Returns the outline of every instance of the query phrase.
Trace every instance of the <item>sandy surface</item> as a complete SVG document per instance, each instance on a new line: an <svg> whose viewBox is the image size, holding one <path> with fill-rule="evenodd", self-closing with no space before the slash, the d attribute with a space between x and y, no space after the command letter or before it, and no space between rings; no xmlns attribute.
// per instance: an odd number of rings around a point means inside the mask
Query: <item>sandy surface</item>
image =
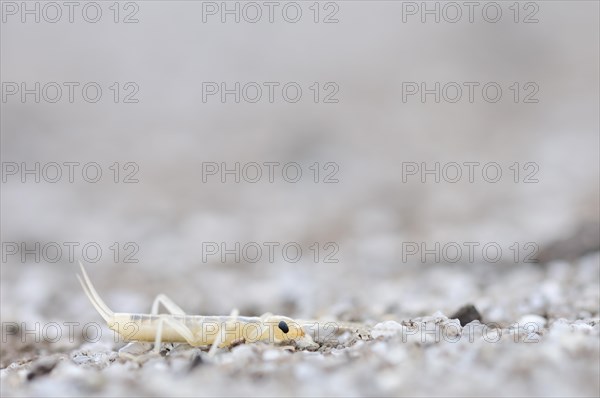
<svg viewBox="0 0 600 398"><path fill-rule="evenodd" d="M186 345L165 344L161 355L149 355L152 344L135 343L132 347L112 340L114 336L98 316L94 317L81 291L76 291L87 319L102 327L102 339L82 342L82 326L75 328L73 344L64 338L58 343L34 343L34 337L10 336L7 344L3 344L1 379L4 396L127 395L157 396L268 395L385 395L588 396L597 395L599 387L600 318L598 313L599 255L597 251L571 262L561 261L523 266L506 264L504 269L484 264L465 266L432 265L414 269L414 275L406 275L354 296L354 301L324 305L319 325L305 328L319 345L318 350L301 350L289 345L247 344L219 350L213 358L209 356L206 348L192 348ZM479 319L462 326L458 319L449 319L455 303L473 299L479 314L464 314ZM345 294L332 285L327 293L314 299L326 303L329 295L341 297ZM414 299L419 286L439 286L418 300ZM300 300L290 315L295 316L308 310ZM355 321L354 328L343 330L335 326ZM132 354L134 359L123 356L123 352ZM433 312L434 307L444 311Z"/></svg>

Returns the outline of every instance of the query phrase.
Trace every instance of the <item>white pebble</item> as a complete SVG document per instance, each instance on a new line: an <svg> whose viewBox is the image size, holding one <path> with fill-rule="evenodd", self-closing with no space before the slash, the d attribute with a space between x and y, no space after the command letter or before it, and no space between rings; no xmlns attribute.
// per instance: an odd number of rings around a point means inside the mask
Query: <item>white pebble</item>
<svg viewBox="0 0 600 398"><path fill-rule="evenodd" d="M371 332L372 338L377 338L381 336L386 337L390 337L398 334L402 332L405 327L401 324L395 321L385 321L375 325Z"/></svg>
<svg viewBox="0 0 600 398"><path fill-rule="evenodd" d="M547 322L547 320L543 317L539 315L532 314L528 314L523 316L517 321L519 328L524 328L529 324L534 324L540 329L545 327Z"/></svg>

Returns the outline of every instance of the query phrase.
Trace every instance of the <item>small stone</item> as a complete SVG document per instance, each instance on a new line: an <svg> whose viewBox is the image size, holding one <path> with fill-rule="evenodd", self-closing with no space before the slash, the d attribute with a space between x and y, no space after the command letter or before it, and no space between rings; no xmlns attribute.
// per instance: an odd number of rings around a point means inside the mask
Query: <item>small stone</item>
<svg viewBox="0 0 600 398"><path fill-rule="evenodd" d="M517 322L520 328L526 328L527 326L532 324L536 326L538 331L546 326L547 320L543 317L539 315L531 314L528 315L525 315L520 318L518 322Z"/></svg>
<svg viewBox="0 0 600 398"><path fill-rule="evenodd" d="M482 322L482 316L473 304L467 304L462 307L455 313L448 318L453 319L458 319L462 327L469 323L476 320Z"/></svg>
<svg viewBox="0 0 600 398"><path fill-rule="evenodd" d="M268 349L263 352L262 356L263 360L267 361L271 361L279 359L282 355L282 351L274 349Z"/></svg>
<svg viewBox="0 0 600 398"><path fill-rule="evenodd" d="M248 362L256 358L257 354L254 347L251 345L240 345L231 349L231 356L235 361L240 362Z"/></svg>
<svg viewBox="0 0 600 398"><path fill-rule="evenodd" d="M53 358L46 358L38 361L33 365L31 370L27 373L26 377L28 381L30 381L37 377L45 375L50 373L54 369L58 362L58 361Z"/></svg>
<svg viewBox="0 0 600 398"><path fill-rule="evenodd" d="M189 369L190 371L199 366L203 363L203 359L201 354L202 353L198 352L197 353L193 355L191 362L190 360Z"/></svg>
<svg viewBox="0 0 600 398"><path fill-rule="evenodd" d="M390 337L401 333L405 330L405 326L395 321L385 321L375 325L372 330L371 333L372 338L376 339L379 337Z"/></svg>

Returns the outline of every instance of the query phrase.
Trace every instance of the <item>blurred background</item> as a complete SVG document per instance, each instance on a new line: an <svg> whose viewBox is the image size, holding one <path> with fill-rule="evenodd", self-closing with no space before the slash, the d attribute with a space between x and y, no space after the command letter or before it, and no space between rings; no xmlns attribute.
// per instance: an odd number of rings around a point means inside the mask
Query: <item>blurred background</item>
<svg viewBox="0 0 600 398"><path fill-rule="evenodd" d="M3 322L100 321L75 280L76 261L70 261L65 242L76 242L75 258L84 260L81 247L91 242L102 248L102 256L87 268L101 295L115 312L148 312L154 295L165 292L191 314L225 314L237 307L242 314L255 315L269 311L304 318L324 317L365 322L421 316L441 311L448 316L465 303L474 303L486 320L508 324L529 313L572 319L598 317L598 268L599 190L598 3L561 1L526 3L498 2L503 16L494 24L482 17L483 2L475 9L471 23L464 5L460 21L435 20L421 9L423 3L377 1L297 2L303 14L297 23L286 22L280 6L269 23L265 6L257 23L222 15L222 3L145 1L119 4L118 24L111 3L100 2L103 14L98 23L87 23L77 8L74 21L21 23L20 15L4 8L1 38L2 115L2 225L1 309ZM407 241L432 247L437 243L494 242L504 250L495 264L476 255L475 261L445 261L406 255ZM257 183L202 174L208 162L228 165L271 162L298 163L304 172L297 183L286 182L277 168L272 184L265 176ZM496 162L504 173L497 183L486 182L477 168L474 183L465 176L456 183L402 173L409 163L433 168L435 163ZM72 184L66 179L67 167L58 183L34 182L32 175L11 174L9 164L24 164L31 168L53 162L99 163L103 173L99 183L85 182L78 167ZM206 254L206 242L234 244L279 242L273 262L265 254L256 263ZM236 82L278 82L273 103L267 101L267 88L257 103L206 94L207 82L232 89ZM63 98L55 103L6 93L16 86L35 87L35 82L78 82L72 104L63 85ZM407 94L407 82L432 88L452 81L465 88L458 102ZM64 251L56 263L21 255L22 244L33 247L55 241ZM94 104L83 100L80 88L91 81L102 87L102 98ZM280 88L291 81L303 88L299 102L285 101ZM303 249L299 262L285 261L280 248L291 241ZM492 81L503 89L498 102L485 101L481 87ZM473 102L469 101L464 82L476 82ZM541 263L524 263L523 256L533 252ZM520 249L520 259L514 261L514 242ZM138 19L138 23L122 23L126 16ZM337 182L323 182L332 171ZM522 23L530 14L538 23ZM524 182L532 171L537 182ZM320 181L313 182L316 162ZM130 173L138 182L123 182ZM515 183L514 164L521 171ZM314 99L316 81L320 99Z"/></svg>

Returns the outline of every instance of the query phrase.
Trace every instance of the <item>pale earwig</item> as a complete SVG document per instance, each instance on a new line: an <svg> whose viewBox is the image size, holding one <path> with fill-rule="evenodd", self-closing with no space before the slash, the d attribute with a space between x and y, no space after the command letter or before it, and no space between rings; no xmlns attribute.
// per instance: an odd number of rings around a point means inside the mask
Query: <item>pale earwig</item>
<svg viewBox="0 0 600 398"><path fill-rule="evenodd" d="M227 347L240 343L264 342L274 344L294 342L298 348L317 348L318 346L309 335L305 333L301 324L288 317L266 314L260 317L252 317L238 316L235 310L228 316L212 316L188 315L176 304L164 294L158 295L154 300L150 314L114 313L104 302L95 289L84 267L80 262L82 276L77 275L84 291L95 308L111 329L128 341L155 342L154 351L158 353L162 342L175 343L186 343L194 347L211 346L209 353L213 355L217 348ZM168 313L159 313L159 304L164 306Z"/></svg>

